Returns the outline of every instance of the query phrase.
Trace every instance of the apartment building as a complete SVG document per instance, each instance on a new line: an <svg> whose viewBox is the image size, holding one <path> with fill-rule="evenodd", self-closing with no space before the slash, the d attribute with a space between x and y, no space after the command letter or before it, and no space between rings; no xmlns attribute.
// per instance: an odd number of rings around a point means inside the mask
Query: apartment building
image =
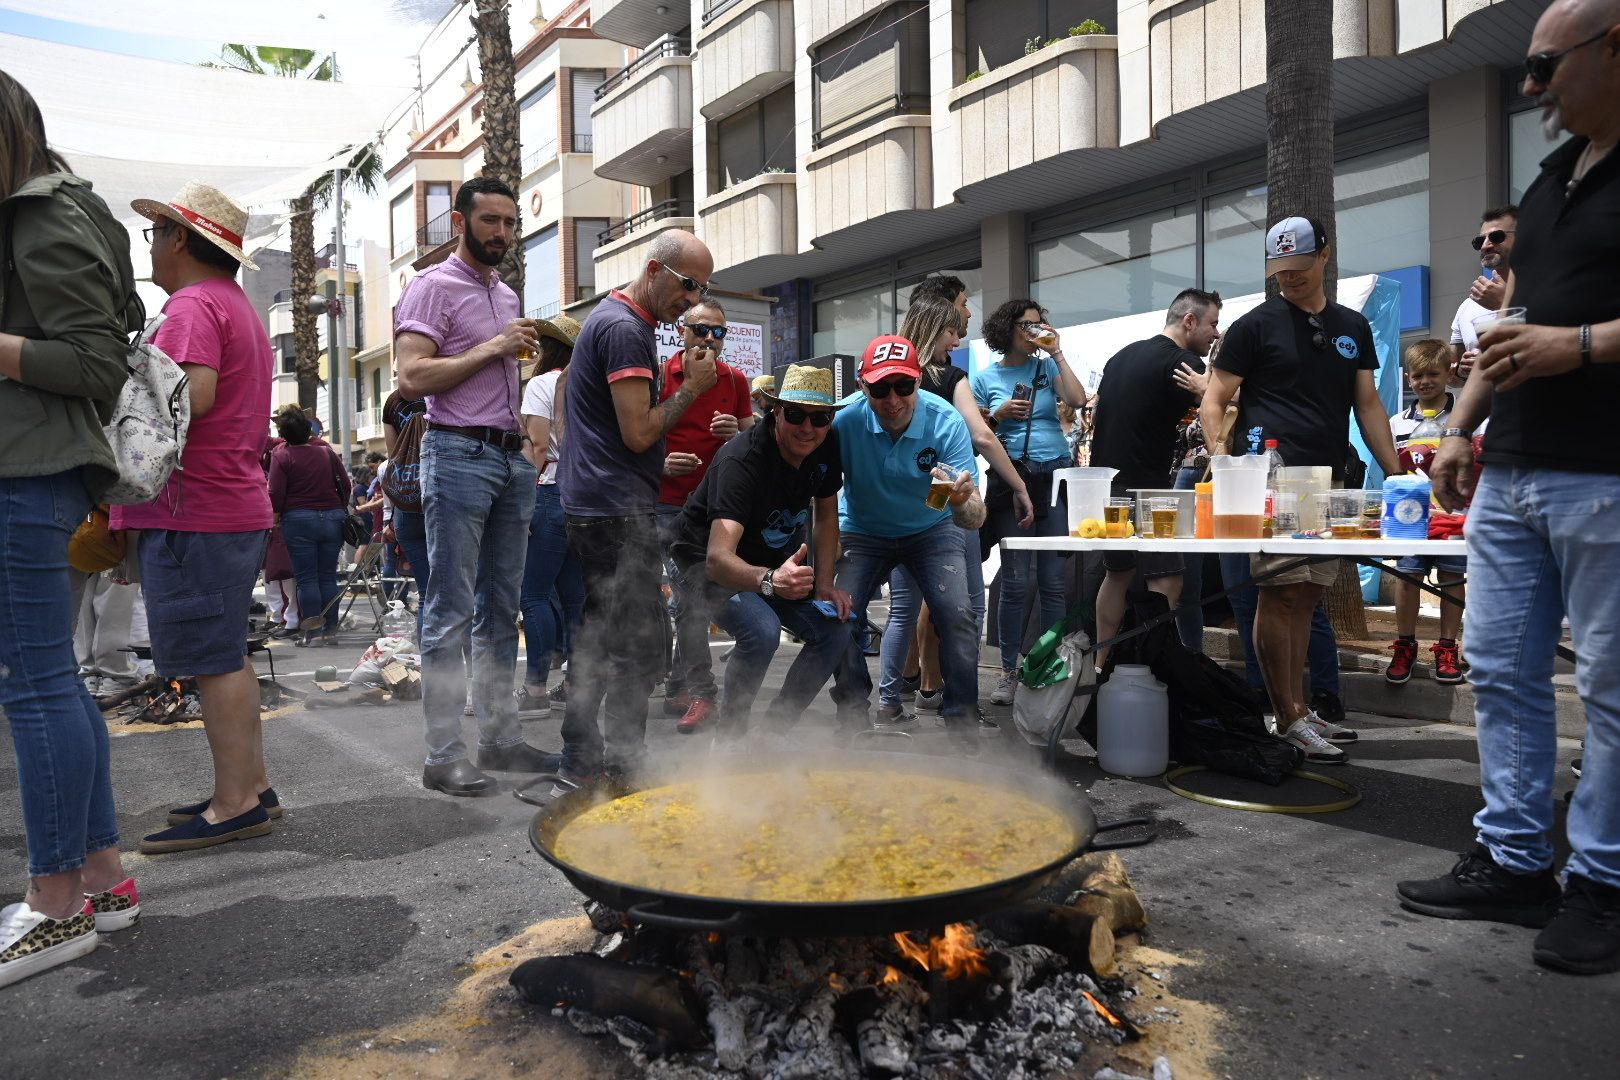
<svg viewBox="0 0 1620 1080"><path fill-rule="evenodd" d="M1188 284L1239 296L1263 288L1261 246L1265 223L1265 0L591 0L594 33L640 50L598 93L594 155L597 174L641 186L645 200L596 251L596 277L607 284L629 276L653 238L667 228L694 228L715 253L717 284L770 296L772 362L837 352L858 354L869 337L896 327L912 283L941 270L968 281L976 317L1012 296L1033 295L1061 328L1162 308ZM1404 333L1444 332L1478 267L1468 246L1483 209L1521 194L1549 147L1517 85L1531 28L1544 4L1533 0L1334 0L1337 237L1341 276L1378 272L1401 280Z"/></svg>

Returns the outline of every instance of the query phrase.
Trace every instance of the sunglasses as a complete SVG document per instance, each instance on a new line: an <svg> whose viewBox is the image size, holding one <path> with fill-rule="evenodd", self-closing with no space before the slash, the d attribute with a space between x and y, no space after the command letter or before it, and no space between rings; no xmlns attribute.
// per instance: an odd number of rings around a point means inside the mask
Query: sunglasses
<svg viewBox="0 0 1620 1080"><path fill-rule="evenodd" d="M706 282L701 284L694 279L683 275L666 265L660 264L661 269L665 270L677 278L686 292L697 292L701 298L708 299L710 287Z"/></svg>
<svg viewBox="0 0 1620 1080"><path fill-rule="evenodd" d="M899 378L876 383L864 383L865 388L871 397L876 400L883 400L890 396L891 391L901 397L909 397L915 393L918 383L915 378Z"/></svg>
<svg viewBox="0 0 1620 1080"><path fill-rule="evenodd" d="M1508 236L1515 235L1513 231L1502 230L1498 229L1472 239L1471 244L1475 251L1480 251L1487 240L1493 245L1500 246Z"/></svg>
<svg viewBox="0 0 1620 1080"><path fill-rule="evenodd" d="M695 336L712 338L717 341L724 340L727 334L727 327L723 325L711 325L699 323L686 323L684 327Z"/></svg>
<svg viewBox="0 0 1620 1080"><path fill-rule="evenodd" d="M1529 79L1541 85L1546 85L1550 83L1562 59L1573 51L1588 46L1601 40L1607 36L1610 30L1606 29L1585 40L1560 51L1538 53L1527 56L1524 62L1525 72Z"/></svg>
<svg viewBox="0 0 1620 1080"><path fill-rule="evenodd" d="M1309 315L1307 321L1314 330L1311 340L1313 347L1318 350L1324 350L1327 345L1327 340L1323 332L1324 328L1320 318L1316 315Z"/></svg>
<svg viewBox="0 0 1620 1080"><path fill-rule="evenodd" d="M834 418L830 411L820 410L807 410L796 405L784 404L781 408L781 416L786 423L793 426L798 426L808 419L813 427L819 429L828 427Z"/></svg>

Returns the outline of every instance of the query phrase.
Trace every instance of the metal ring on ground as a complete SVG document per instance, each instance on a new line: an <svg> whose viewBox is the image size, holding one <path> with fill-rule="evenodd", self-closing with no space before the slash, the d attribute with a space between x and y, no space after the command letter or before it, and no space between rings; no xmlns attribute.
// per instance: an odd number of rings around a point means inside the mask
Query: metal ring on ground
<svg viewBox="0 0 1620 1080"><path fill-rule="evenodd" d="M1163 778L1168 789L1180 796L1195 801L1228 808L1254 812L1292 814L1316 814L1342 811L1357 805L1361 800L1361 792L1349 783L1317 773L1300 770L1292 771L1289 775L1321 783L1348 794L1348 798L1326 803L1300 805L1272 804L1204 795L1178 786L1172 781L1189 774L1208 770L1204 765L1180 766L1164 774Z"/></svg>

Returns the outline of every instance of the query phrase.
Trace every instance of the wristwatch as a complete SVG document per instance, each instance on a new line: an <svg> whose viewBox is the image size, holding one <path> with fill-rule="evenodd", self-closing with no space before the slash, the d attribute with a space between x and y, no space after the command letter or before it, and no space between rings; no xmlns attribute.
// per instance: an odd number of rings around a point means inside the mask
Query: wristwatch
<svg viewBox="0 0 1620 1080"><path fill-rule="evenodd" d="M1441 438L1454 437L1460 437L1466 439L1471 439L1473 435L1473 430L1459 427L1451 427L1443 429L1441 433Z"/></svg>
<svg viewBox="0 0 1620 1080"><path fill-rule="evenodd" d="M773 578L775 570L772 568L765 571L762 577L760 585L760 594L765 597L770 597L774 596L774 585Z"/></svg>

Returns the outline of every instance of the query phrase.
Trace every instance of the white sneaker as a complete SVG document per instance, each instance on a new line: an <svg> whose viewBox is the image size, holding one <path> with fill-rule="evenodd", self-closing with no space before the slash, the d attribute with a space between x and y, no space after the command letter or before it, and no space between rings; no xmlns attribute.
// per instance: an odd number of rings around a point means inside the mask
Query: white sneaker
<svg viewBox="0 0 1620 1080"><path fill-rule="evenodd" d="M998 705L1011 705L1014 700L1017 678L1016 672L1008 671L1002 671L995 687L990 694L990 703Z"/></svg>
<svg viewBox="0 0 1620 1080"><path fill-rule="evenodd" d="M1284 740L1304 750L1307 761L1322 764L1344 764L1348 761L1345 752L1327 741L1305 717L1295 721L1281 736Z"/></svg>
<svg viewBox="0 0 1620 1080"><path fill-rule="evenodd" d="M1320 735L1329 742L1343 744L1356 742L1359 737L1356 731L1320 717L1313 709L1303 719Z"/></svg>
<svg viewBox="0 0 1620 1080"><path fill-rule="evenodd" d="M938 714L942 711L943 703L943 689L931 692L918 690L915 705L915 709L918 713L927 712Z"/></svg>
<svg viewBox="0 0 1620 1080"><path fill-rule="evenodd" d="M95 949L99 941L93 915L81 912L62 920L53 920L19 901L0 910L0 987L83 956Z"/></svg>

